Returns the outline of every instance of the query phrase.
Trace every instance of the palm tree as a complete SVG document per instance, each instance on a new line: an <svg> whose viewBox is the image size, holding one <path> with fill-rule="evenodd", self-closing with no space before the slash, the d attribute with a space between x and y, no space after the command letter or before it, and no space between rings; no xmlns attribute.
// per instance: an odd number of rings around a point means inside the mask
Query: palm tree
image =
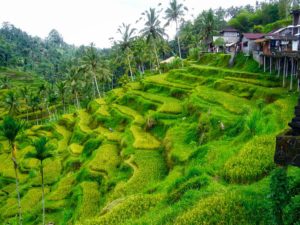
<svg viewBox="0 0 300 225"><path fill-rule="evenodd" d="M98 97L102 97L101 96L99 89L97 78L97 70L98 72L100 58L98 53L93 43L92 42L89 48L88 48L84 57L83 58L83 67L86 73L89 73L92 77L94 86L98 95Z"/></svg>
<svg viewBox="0 0 300 225"><path fill-rule="evenodd" d="M62 101L64 113L65 113L66 109L65 111L65 97L67 84L66 81L62 81L58 82L56 86L57 86L58 92L60 97Z"/></svg>
<svg viewBox="0 0 300 225"><path fill-rule="evenodd" d="M160 65L157 50L157 44L156 42L160 39L164 39L162 38L166 35L163 28L160 27L160 23L159 16L155 9L154 8L150 8L149 11L146 11L142 14L146 16L146 21L144 25L145 26L141 31L142 36L145 37L146 37L148 44L152 45L153 49L156 59L157 66L160 71Z"/></svg>
<svg viewBox="0 0 300 225"><path fill-rule="evenodd" d="M128 24L125 24L123 23L118 29L118 33L121 34L122 38L122 39L119 43L121 50L125 56L128 64L131 77L132 81L133 79L133 74L130 57L131 49L131 44L133 39L134 39L133 35L136 30L135 28L131 28L130 26L132 25Z"/></svg>
<svg viewBox="0 0 300 225"><path fill-rule="evenodd" d="M101 62L101 66L100 66L98 71L99 73L99 79L102 83L103 87L103 97L105 94L105 84L111 81L112 77L112 73L109 66L109 62L104 60Z"/></svg>
<svg viewBox="0 0 300 225"><path fill-rule="evenodd" d="M148 47L146 42L145 39L140 37L135 40L134 39L133 46L134 55L136 59L136 61L137 63L141 74L144 74L145 68L145 64L150 57L149 56L147 53L148 53Z"/></svg>
<svg viewBox="0 0 300 225"><path fill-rule="evenodd" d="M49 106L54 105L57 100L57 95L54 89L53 85L48 85L46 89L46 93L44 101L45 101L46 108L48 112L48 116L49 116L51 122L52 118L51 111L50 112ZM55 110L56 112L56 109Z"/></svg>
<svg viewBox="0 0 300 225"><path fill-rule="evenodd" d="M35 113L39 108L39 106L41 102L40 97L36 94L32 92L29 95L29 103L28 103L33 113ZM36 123L38 126L38 115L36 112Z"/></svg>
<svg viewBox="0 0 300 225"><path fill-rule="evenodd" d="M184 11L185 9L187 12L187 8L183 6L184 5L180 3L179 5L177 2L177 0L171 0L170 5L169 3L169 8L166 9L165 14L166 14L165 19L167 19L166 27L167 26L172 22L175 22L176 28L177 43L178 47L179 55L180 59L182 59L181 49L180 45L179 26L179 22L185 14Z"/></svg>
<svg viewBox="0 0 300 225"><path fill-rule="evenodd" d="M9 91L6 96L5 100L5 104L7 105L9 111L9 115L16 115L19 111L18 109L19 105L18 98L16 94L14 92L10 91Z"/></svg>
<svg viewBox="0 0 300 225"><path fill-rule="evenodd" d="M205 45L208 45L213 39L213 35L215 34L216 30L216 25L214 13L212 9L211 9L207 11L203 11L196 20L197 24L198 22L200 27L201 27L200 34L201 38L204 42Z"/></svg>
<svg viewBox="0 0 300 225"><path fill-rule="evenodd" d="M15 173L16 179L16 189L18 197L18 202L19 220L19 224L22 224L22 217L21 202L19 188L18 168L17 158L16 153L16 145L15 141L18 134L21 130L23 126L21 123L13 119L13 118L9 116L4 118L3 123L3 124L0 131L1 131L2 135L8 140L11 151L12 159L14 166Z"/></svg>
<svg viewBox="0 0 300 225"><path fill-rule="evenodd" d="M53 156L53 154L50 150L49 146L47 146L48 140L46 137L42 137L33 142L33 147L34 145L35 152L29 152L27 155L27 157L34 158L40 161L40 171L42 182L42 201L43 217L42 215L43 221L43 225L45 225L45 208L44 189L44 174L43 161Z"/></svg>
<svg viewBox="0 0 300 225"><path fill-rule="evenodd" d="M68 82L71 89L72 94L76 95L75 96L77 110L78 109L80 108L79 93L79 86L81 82L80 77L81 74L79 69L78 68L73 66L68 71L67 78L67 82Z"/></svg>
<svg viewBox="0 0 300 225"><path fill-rule="evenodd" d="M21 96L24 100L26 109L27 121L28 123L28 110L29 94L29 90L27 86L24 86L24 87L20 89L20 92Z"/></svg>

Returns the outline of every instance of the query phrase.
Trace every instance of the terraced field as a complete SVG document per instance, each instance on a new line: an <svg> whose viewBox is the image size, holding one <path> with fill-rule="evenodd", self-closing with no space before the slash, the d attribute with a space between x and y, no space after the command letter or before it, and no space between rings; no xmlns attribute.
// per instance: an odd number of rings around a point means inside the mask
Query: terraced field
<svg viewBox="0 0 300 225"><path fill-rule="evenodd" d="M270 212L268 195L270 174L275 167L273 160L275 136L285 128L293 115L293 109L296 103L297 93L290 92L280 87L279 81L263 74L193 64L189 67L171 71L165 74L149 76L140 82L130 83L127 87L113 90L105 98L92 101L87 109L82 109L72 114L62 116L58 121L28 129L18 139L18 158L20 162L20 177L24 224L39 224L41 220L40 186L40 177L36 160L24 157L32 148L30 139L45 135L50 139L56 153L54 158L45 161L46 203L46 221L58 224L117 224L217 224L211 217L237 224L270 224ZM0 220L6 224L15 222L17 197L15 191L13 166L9 156L8 143L0 138ZM293 173L299 174L299 170L291 169Z"/></svg>

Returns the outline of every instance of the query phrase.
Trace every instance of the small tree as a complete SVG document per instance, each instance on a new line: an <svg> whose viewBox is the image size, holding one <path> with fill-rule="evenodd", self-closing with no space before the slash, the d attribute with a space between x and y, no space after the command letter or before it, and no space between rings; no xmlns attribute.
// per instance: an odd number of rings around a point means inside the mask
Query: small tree
<svg viewBox="0 0 300 225"><path fill-rule="evenodd" d="M44 177L43 162L44 160L53 156L53 154L50 149L51 149L48 144L47 146L48 140L48 139L44 137L42 137L33 142L33 145L35 149L35 152L31 152L27 154L27 157L34 158L40 161L40 172L42 181L42 202L43 216L42 214L43 221L43 225L45 225L45 208L44 189Z"/></svg>
<svg viewBox="0 0 300 225"><path fill-rule="evenodd" d="M19 222L19 224L22 225L22 219L21 202L19 188L18 169L17 156L16 154L17 150L15 142L18 134L22 129L23 125L19 122L13 119L13 118L9 116L4 118L3 123L3 124L0 130L3 136L8 140L11 151L12 159L14 166L15 173L16 179L15 177L16 183L16 190L18 198Z"/></svg>

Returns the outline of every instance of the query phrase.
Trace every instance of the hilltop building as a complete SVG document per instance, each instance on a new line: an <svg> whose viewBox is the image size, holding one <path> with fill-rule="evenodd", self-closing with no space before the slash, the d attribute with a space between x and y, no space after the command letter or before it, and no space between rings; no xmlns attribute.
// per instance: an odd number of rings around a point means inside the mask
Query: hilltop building
<svg viewBox="0 0 300 225"><path fill-rule="evenodd" d="M222 51L229 52L233 52L237 50L238 44L240 41L240 32L236 29L231 27L227 27L220 31L220 36L213 36L214 50L214 52L218 52Z"/></svg>

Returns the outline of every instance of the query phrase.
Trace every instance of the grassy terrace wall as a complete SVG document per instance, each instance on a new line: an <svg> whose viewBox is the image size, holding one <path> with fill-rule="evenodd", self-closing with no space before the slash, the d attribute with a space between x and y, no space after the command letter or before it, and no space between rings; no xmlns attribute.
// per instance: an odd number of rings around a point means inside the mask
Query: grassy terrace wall
<svg viewBox="0 0 300 225"><path fill-rule="evenodd" d="M238 56L235 66L231 69L227 68L229 55L211 55L201 56L200 61L182 69L173 70L165 74L150 76L138 83L130 83L127 87L113 90L103 99L98 99L90 103L87 110L83 109L73 114L64 115L56 122L31 127L18 137L17 143L24 224L32 225L41 223L41 205L40 178L37 161L25 157L26 153L32 150L30 139L34 140L37 136L47 136L55 148L55 157L45 161L46 205L46 221L61 225L66 224L86 225L91 224L222 224L273 224L269 195L270 175L275 167L273 160L275 136L286 128L293 115L293 111L298 94L282 89L276 77L261 73L254 61ZM17 204L14 180L14 173L7 142L0 138L0 221L6 224L16 222ZM299 169L290 169L290 175L299 176Z"/></svg>

